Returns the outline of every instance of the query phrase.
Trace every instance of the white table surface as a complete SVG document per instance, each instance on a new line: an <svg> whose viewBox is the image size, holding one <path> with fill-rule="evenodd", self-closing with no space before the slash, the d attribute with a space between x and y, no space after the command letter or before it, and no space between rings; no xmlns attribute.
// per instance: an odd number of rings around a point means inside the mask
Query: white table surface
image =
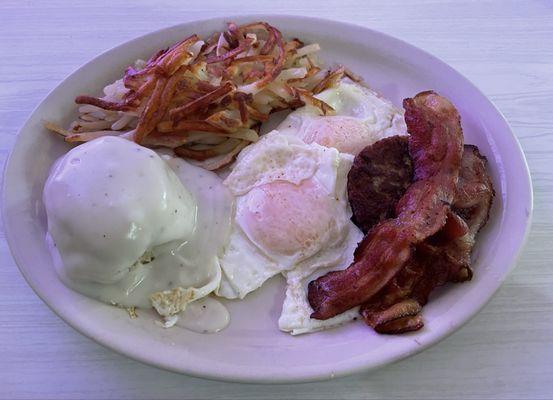
<svg viewBox="0 0 553 400"><path fill-rule="evenodd" d="M0 398L135 398L252 399L295 398L299 399L374 398L553 398L553 30L553 1L411 1L295 0L201 1L138 0L123 2L115 0L55 1L1 0L0 7L0 159L3 163L16 139L17 131L40 100L68 74L100 52L134 37L169 25L210 16L258 12L314 15L361 24L401 38L434 54L450 64L479 86L503 112L521 143L529 162L535 191L535 214L529 241L517 267L490 303L468 324L443 342L415 357L375 372L321 383L273 386L222 383L187 377L149 367L116 354L87 339L66 325L48 309L25 283L11 257L2 230L0 241Z"/></svg>

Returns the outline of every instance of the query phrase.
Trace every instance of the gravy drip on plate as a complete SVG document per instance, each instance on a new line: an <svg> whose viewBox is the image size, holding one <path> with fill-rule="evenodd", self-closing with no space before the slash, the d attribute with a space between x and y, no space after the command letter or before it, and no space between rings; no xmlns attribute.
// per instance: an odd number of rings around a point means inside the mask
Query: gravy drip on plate
<svg viewBox="0 0 553 400"><path fill-rule="evenodd" d="M209 296L188 304L186 308L179 316L176 326L180 327L199 333L216 333L227 327L230 322L230 315L226 307L219 301L212 297Z"/></svg>

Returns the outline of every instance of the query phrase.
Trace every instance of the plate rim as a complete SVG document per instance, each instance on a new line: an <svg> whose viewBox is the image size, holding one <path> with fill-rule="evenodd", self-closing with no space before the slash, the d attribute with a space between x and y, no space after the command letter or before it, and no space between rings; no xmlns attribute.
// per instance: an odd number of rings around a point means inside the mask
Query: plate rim
<svg viewBox="0 0 553 400"><path fill-rule="evenodd" d="M206 379L231 382L276 384L321 381L377 369L415 355L441 342L472 320L490 301L516 265L527 242L533 219L533 186L529 167L523 150L507 119L491 100L473 83L461 73L444 61L423 49L386 33L355 23L325 18L279 13L256 13L252 14L237 14L190 20L151 31L119 43L102 52L80 65L55 85L40 101L34 108L18 131L15 142L4 163L1 200L1 212L6 240L13 259L27 283L41 300L61 319L74 330L101 345L115 352L145 364L170 371ZM51 98L62 84L73 77L89 64L111 52L130 45L152 35L157 35L195 23L211 23L242 20L259 20L288 19L305 22L332 25L339 29L355 29L368 32L372 35L379 36L400 46L409 48L456 74L468 86L485 99L500 118L507 128L522 162L523 170L520 171L525 179L524 185L528 191L527 215L523 234L517 250L502 276L494 283L493 287L480 303L461 315L460 323L429 341L406 352L390 357L384 362L370 363L366 360L351 362L349 366L341 366L339 370L314 372L300 376L257 376L251 373L242 373L238 371L222 371L215 367L208 371L182 365L178 367L166 362L155 360L143 355L138 351L133 352L119 348L107 339L95 336L81 327L68 316L63 315L48 302L39 289L32 284L32 280L23 267L20 255L14 249L16 240L8 220L8 212L6 208L8 174L15 150L20 142L20 135L28 126L41 105Z"/></svg>

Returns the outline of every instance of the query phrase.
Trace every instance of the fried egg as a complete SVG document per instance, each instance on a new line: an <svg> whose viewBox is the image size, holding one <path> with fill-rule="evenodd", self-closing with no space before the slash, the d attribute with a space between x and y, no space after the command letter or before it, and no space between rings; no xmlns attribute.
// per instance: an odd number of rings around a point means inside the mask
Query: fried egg
<svg viewBox="0 0 553 400"><path fill-rule="evenodd" d="M315 96L330 105L335 111L335 115L329 116L321 116L316 108L309 106L302 107L291 113L287 117L277 128L282 133L296 136L308 143L317 143L324 146L335 148L341 152L356 155L366 146L388 136L405 135L407 131L403 116L403 111L397 108L389 101L383 98L373 91L346 78L340 82L336 87L328 89Z"/></svg>
<svg viewBox="0 0 553 400"><path fill-rule="evenodd" d="M217 294L229 298L242 298L259 287L268 279L277 274L299 268L313 268L320 266L337 265L342 257L343 250L342 245L350 230L357 229L350 221L351 214L345 194L346 177L353 159L352 155L340 154L337 150L314 144L306 144L297 137L284 135L275 130L261 138L259 142L246 148L240 155L233 170L224 183L236 197L236 210L228 245L220 261L224 276Z"/></svg>

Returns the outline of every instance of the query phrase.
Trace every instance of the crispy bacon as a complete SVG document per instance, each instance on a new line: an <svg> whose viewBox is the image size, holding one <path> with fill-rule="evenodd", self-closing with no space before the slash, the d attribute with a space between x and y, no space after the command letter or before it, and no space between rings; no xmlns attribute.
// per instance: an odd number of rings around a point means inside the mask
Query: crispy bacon
<svg viewBox="0 0 553 400"><path fill-rule="evenodd" d="M476 146L465 146L457 191L452 210L457 219L456 224L464 224L465 231L453 239L442 232L429 240L420 251L424 251L428 256L428 262L439 261L447 271L447 281L456 282L463 282L472 278L471 253L475 243L475 238L477 234L487 221L495 193L492 181L487 171L487 159L481 155ZM425 302L432 289L444 283L438 282L426 286L430 286L425 295L419 293L418 297Z"/></svg>
<svg viewBox="0 0 553 400"><path fill-rule="evenodd" d="M420 93L413 98L404 100L405 118L410 136L409 149L414 165L415 181L400 200L397 207L398 217L384 221L373 228L364 238L355 251L353 264L343 271L334 271L309 283L308 300L314 311L310 317L318 319L328 319L368 300L388 283L401 269L411 257L413 246L420 243L443 227L454 196L460 165L463 146L463 136L458 112L448 100L431 91Z"/></svg>
<svg viewBox="0 0 553 400"><path fill-rule="evenodd" d="M467 222L471 234L475 235L486 223L489 217L489 212L495 193L492 181L487 169L487 159L481 154L476 146L470 145L466 145L462 161L462 165L459 180L458 190L453 205L453 209Z"/></svg>
<svg viewBox="0 0 553 400"><path fill-rule="evenodd" d="M426 304L430 293L436 288L448 282L460 282L472 279L472 273L470 257L477 233L487 221L494 194L493 184L486 168L486 160L475 146L465 144L456 193L452 209L442 230L417 246L415 253L404 268L376 295L367 303L362 306L360 311L366 323L380 333L400 333L419 329L423 326L420 312L405 319L396 304L413 300L422 306ZM384 323L389 319L396 321L393 327ZM413 319L420 320L421 324L413 324Z"/></svg>
<svg viewBox="0 0 553 400"><path fill-rule="evenodd" d="M369 313L363 314L365 321L379 333L396 334L420 329L424 326L420 312L422 311L422 307L416 300L408 299L394 304L388 308L378 313Z"/></svg>

